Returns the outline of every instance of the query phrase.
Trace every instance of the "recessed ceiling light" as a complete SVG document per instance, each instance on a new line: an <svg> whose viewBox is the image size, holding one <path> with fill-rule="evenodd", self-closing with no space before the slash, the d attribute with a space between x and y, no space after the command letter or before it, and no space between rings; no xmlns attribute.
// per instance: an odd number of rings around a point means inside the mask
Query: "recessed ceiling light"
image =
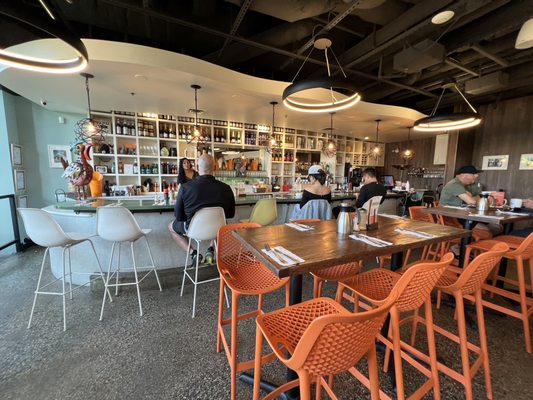
<svg viewBox="0 0 533 400"><path fill-rule="evenodd" d="M450 10L446 10L438 13L432 17L431 22L434 24L438 25L443 24L447 22L453 18L455 14L454 11Z"/></svg>
<svg viewBox="0 0 533 400"><path fill-rule="evenodd" d="M241 96L237 94L233 94L232 96L231 94L231 98L238 98Z"/></svg>
<svg viewBox="0 0 533 400"><path fill-rule="evenodd" d="M136 74L135 73L134 78L143 80L147 80L148 79L145 75L141 74Z"/></svg>
<svg viewBox="0 0 533 400"><path fill-rule="evenodd" d="M371 138L369 136L365 136L364 139L364 140L368 140Z"/></svg>

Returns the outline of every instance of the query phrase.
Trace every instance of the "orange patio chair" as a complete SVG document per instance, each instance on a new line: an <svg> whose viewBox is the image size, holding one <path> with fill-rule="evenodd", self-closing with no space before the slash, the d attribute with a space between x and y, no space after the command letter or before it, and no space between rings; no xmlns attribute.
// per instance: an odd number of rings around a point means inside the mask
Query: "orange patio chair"
<svg viewBox="0 0 533 400"><path fill-rule="evenodd" d="M401 274L385 269L378 268L358 275L346 281L340 282L337 292L337 302L345 298L353 301L355 310L358 311L359 307L368 308L380 306L386 302L389 295L393 290L399 294L390 311L391 319L387 337L378 334L378 339L386 345L387 349L385 364L385 372L388 368L390 349L394 350L394 363L396 379L397 398L401 400L406 399L404 384L402 358L428 378L423 385L416 389L409 399L421 399L433 388L434 399L440 399L440 389L437 365L437 359L433 329L431 299L430 294L443 273L450 264L454 257L452 253L446 253L440 261L434 262L423 262L412 265ZM427 321L427 336L429 355L429 369L413 357L411 355L414 348L402 340L400 336L400 312L414 312L414 319L418 317L418 310L423 304ZM346 295L345 291L352 292Z"/></svg>
<svg viewBox="0 0 533 400"><path fill-rule="evenodd" d="M491 278L492 284L484 283L483 290L487 291L493 295L497 295L517 302L520 306L520 310L518 311L510 305L502 305L496 304L484 298L483 303L484 306L518 319L522 321L525 339L526 351L532 353L531 333L529 320L533 314L533 233L519 243L518 247L512 248L503 255L506 259L514 261L517 271L517 279L512 279L505 276L500 276L496 268ZM486 251L492 248L492 247L499 242L499 236L492 240L486 240L477 242L467 246L466 257L468 257L472 251ZM518 289L518 293L508 289L496 287L497 281L501 281L505 284ZM525 261L527 261L529 268L530 281L527 285L525 274ZM504 241L507 246L510 242Z"/></svg>
<svg viewBox="0 0 533 400"><path fill-rule="evenodd" d="M253 400L258 400L260 396L261 365L263 342L263 336L281 362L297 373L298 379L286 383L267 395L264 400L272 399L284 392L299 385L301 400L309 400L311 396L311 383L316 383L315 399L320 400L322 387L332 399L337 399L332 389L332 378L329 383L323 378L345 371L357 371L360 381L370 389L372 400L380 400L379 380L375 344L375 339L396 296L393 292L389 302L385 302L382 306L371 311L355 314L350 312L330 298L317 298L257 317L256 345ZM367 356L369 375L368 379L354 367L365 354Z"/></svg>
<svg viewBox="0 0 533 400"><path fill-rule="evenodd" d="M224 349L230 365L231 381L231 400L236 399L236 391L237 373L254 367L254 360L238 362L237 353L238 342L237 333L237 325L239 321L262 314L263 295L277 290L284 286L286 290L286 305L288 305L289 297L289 278L280 279L276 276L265 266L255 259L251 253L245 250L239 241L233 237L232 232L237 229L248 229L262 227L257 223L238 223L224 226L219 229L217 240L218 247L217 256L217 265L221 278L220 283L217 337L217 352L221 352L221 342ZM239 315L238 308L239 298L244 295L253 296L258 296L258 306L256 310ZM227 286L231 292L231 315L230 319L224 319L223 313L224 307L224 290ZM224 331L226 324L231 326L230 343L228 344ZM263 357L262 362L276 358L273 354Z"/></svg>

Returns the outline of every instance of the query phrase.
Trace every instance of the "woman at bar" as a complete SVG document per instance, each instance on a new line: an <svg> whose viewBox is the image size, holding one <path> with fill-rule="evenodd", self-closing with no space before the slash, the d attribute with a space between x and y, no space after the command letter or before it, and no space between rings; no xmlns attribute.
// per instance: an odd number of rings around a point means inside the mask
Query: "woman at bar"
<svg viewBox="0 0 533 400"><path fill-rule="evenodd" d="M179 169L178 174L178 184L182 184L188 182L192 180L198 176L198 172L192 168L192 164L190 160L184 157L184 158L180 159Z"/></svg>
<svg viewBox="0 0 533 400"><path fill-rule="evenodd" d="M323 199L329 202L332 200L331 189L325 185L327 175L320 165L314 165L309 168L308 175L309 184L304 186L303 191L302 198L300 204L301 209L308 201L312 200Z"/></svg>

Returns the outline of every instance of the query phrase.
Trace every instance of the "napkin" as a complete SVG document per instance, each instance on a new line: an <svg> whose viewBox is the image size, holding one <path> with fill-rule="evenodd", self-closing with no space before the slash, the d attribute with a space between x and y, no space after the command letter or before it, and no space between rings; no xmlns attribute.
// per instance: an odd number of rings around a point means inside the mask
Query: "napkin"
<svg viewBox="0 0 533 400"><path fill-rule="evenodd" d="M474 216L481 216L485 218L493 219L497 219L497 220L505 218L505 216L486 215L483 214L473 213L469 213L469 215Z"/></svg>
<svg viewBox="0 0 533 400"><path fill-rule="evenodd" d="M296 264L304 262L305 260L298 256L281 246L272 247L270 251L265 250L267 249L262 249L263 253L267 254L270 258L280 265L285 266L296 265Z"/></svg>
<svg viewBox="0 0 533 400"><path fill-rule="evenodd" d="M378 214L379 216L395 219L404 219L404 217L396 215L386 214Z"/></svg>
<svg viewBox="0 0 533 400"><path fill-rule="evenodd" d="M393 243L387 242L377 238L371 237L361 234L356 234L358 235L350 235L349 237L355 240L361 241L369 245L376 247L384 247L393 245Z"/></svg>
<svg viewBox="0 0 533 400"><path fill-rule="evenodd" d="M442 207L448 208L459 209L464 210L468 208L468 206L452 206L446 205Z"/></svg>
<svg viewBox="0 0 533 400"><path fill-rule="evenodd" d="M504 211L497 210L496 213L499 214L511 215L518 216L527 216L531 214L527 213L522 213L518 212Z"/></svg>
<svg viewBox="0 0 533 400"><path fill-rule="evenodd" d="M307 231L312 230L315 228L313 227L307 226L309 227L304 227L303 225L292 223L286 223L285 225L290 227L299 231Z"/></svg>
<svg viewBox="0 0 533 400"><path fill-rule="evenodd" d="M435 236L435 235L429 233L406 229L400 228L396 228L395 231L396 232L403 234L414 236L427 239L436 237Z"/></svg>

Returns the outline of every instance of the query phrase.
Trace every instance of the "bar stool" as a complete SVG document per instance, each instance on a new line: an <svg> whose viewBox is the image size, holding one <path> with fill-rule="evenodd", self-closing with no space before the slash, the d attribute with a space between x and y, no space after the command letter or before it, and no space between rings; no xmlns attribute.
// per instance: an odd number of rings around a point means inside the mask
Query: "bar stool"
<svg viewBox="0 0 533 400"><path fill-rule="evenodd" d="M217 266L221 277L220 284L217 336L217 352L221 351L221 341L230 365L231 381L231 399L236 399L236 391L237 373L254 367L254 360L238 362L237 355L238 342L237 337L238 322L244 319L263 314L262 308L264 295L275 291L284 286L286 293L286 307L289 302L289 278L279 279L265 266L255 259L251 253L245 250L239 241L233 237L232 232L237 229L249 229L261 227L258 223L241 223L223 226L219 229L217 240L218 245L217 258ZM247 313L239 315L238 310L239 297L244 296L258 296L258 304L257 309ZM223 305L226 285L231 290L231 317L223 320ZM231 337L229 345L223 330L225 325L231 325ZM274 356L263 356L263 361L272 360Z"/></svg>
<svg viewBox="0 0 533 400"><path fill-rule="evenodd" d="M439 383L430 293L445 270L450 264L454 257L452 253L447 253L439 262L423 262L415 264L406 269L402 275L386 269L375 269L358 275L346 281L339 283L336 300L340 302L343 297L353 301L356 313L360 305L366 309L372 307L380 306L388 301L389 294L393 291L397 291L398 295L390 310L390 325L387 337L378 334L378 339L388 347L385 360L385 371L387 371L390 349L394 349L394 365L396 378L397 398L401 400L406 398L404 386L402 358L427 377L427 381L407 398L414 399L421 399L433 388L434 399L440 399L440 387ZM410 353L415 349L400 339L400 313L405 312L413 312L416 319L419 309L423 304L427 321L427 336L429 355L428 362L430 370L412 357ZM344 295L345 290L351 291L352 295ZM359 302L361 298L368 304Z"/></svg>
<svg viewBox="0 0 533 400"><path fill-rule="evenodd" d="M187 236L189 240L180 294L180 297L183 296L184 286L186 278L190 280L194 286L193 295L193 301L192 318L195 318L196 302L197 286L204 283L208 283L220 279L218 276L214 278L198 281L199 257L196 257L196 265L189 268L188 263L192 241L196 242L197 251L199 251L200 243L204 241L214 241L215 251L217 254L217 243L216 241L219 228L226 224L225 215L224 211L222 207L207 207L199 210L195 213L191 221L187 230ZM190 269L194 269L194 276L190 275Z"/></svg>
<svg viewBox="0 0 533 400"><path fill-rule="evenodd" d="M329 376L350 370L354 376L370 389L372 400L378 400L380 395L375 344L375 339L396 297L394 292L390 300L374 310L353 314L330 298L318 298L265 314L259 315L256 320L257 325L253 399L258 400L260 396L261 366L264 337L276 356L284 365L297 373L298 379L286 383L267 395L264 399L271 399L292 388L299 386L301 400L311 399L310 383L316 382L316 398L320 400L322 386L330 397L336 399L331 387L331 382L327 383L323 376ZM368 362L369 378L353 373L355 366L365 354Z"/></svg>
<svg viewBox="0 0 533 400"><path fill-rule="evenodd" d="M143 312L139 284L152 272L154 272L160 292L162 289L152 255L147 236L151 231L151 229L141 229L138 224L133 215L129 210L121 206L97 207L97 234L104 240L112 242L112 247L105 284L106 290L110 287L115 287L115 295L117 295L119 286L136 286L140 316L142 316ZM139 279L134 247L134 243L141 238L144 238L147 248L151 264L148 271L141 279ZM134 282L127 282L119 283L119 274L121 269L120 260L120 249L122 243L129 243L132 257L132 268L122 269L122 271L134 271ZM111 268L116 248L118 248L117 263L117 269L111 273ZM102 320L105 306L105 294L104 296L100 316L100 320ZM115 283L110 282L115 275Z"/></svg>
<svg viewBox="0 0 533 400"><path fill-rule="evenodd" d="M263 226L269 225L277 220L277 202L275 198L265 198L257 201L252 210L249 218L240 220L241 223L250 222L259 224Z"/></svg>
<svg viewBox="0 0 533 400"><path fill-rule="evenodd" d="M418 316L414 321L413 329L416 329L416 323L432 324L435 331L459 345L460 349L462 368L462 373L455 370L439 362L438 369L456 381L464 385L467 400L473 399L472 388L472 379L483 365L487 398L492 399L492 390L489 359L483 310L482 291L484 287L484 283L490 273L509 249L505 243L497 243L486 252L480 255L463 268L449 267L436 285L439 292L439 296L437 300L437 308L440 308L440 293L446 293L454 297L456 305L456 317L458 328L458 335L453 333ZM480 345L477 346L468 340L466 326L464 303L464 298L475 303ZM477 354L476 360L470 365L469 350ZM427 361L427 356L419 352L414 352L415 356Z"/></svg>
<svg viewBox="0 0 533 400"><path fill-rule="evenodd" d="M507 260L511 260L515 263L517 271L517 280L500 275L496 269L491 276L492 284L485 283L482 288L484 291L488 291L492 295L498 295L516 302L520 304L520 312L508 306L496 304L486 299L483 299L484 306L518 319L522 321L525 339L526 351L531 354L532 350L531 335L529 318L533 315L533 274L533 233L521 241L520 245L506 252L504 256ZM497 236L495 239L480 241L467 246L465 258L467 260L472 251L486 251L492 248L494 245L500 243ZM518 294L510 290L496 286L497 281L501 281L506 284L518 288ZM525 261L529 263L530 281L529 285L526 283L525 272ZM504 244L509 245L507 241Z"/></svg>
<svg viewBox="0 0 533 400"><path fill-rule="evenodd" d="M70 232L65 233L58 223L46 212L40 209L28 208L19 208L18 211L23 220L26 232L32 241L38 245L46 248L42 261L38 280L30 316L27 328L30 328L38 294L39 295L53 295L62 297L63 317L63 330L66 331L66 301L65 297L68 293L71 300L73 291L74 290L88 284L78 285L73 289L72 284L72 274L88 275L92 275L92 273L73 272L71 266L71 258L70 249L75 246L85 242L89 243L96 260L100 277L105 284L104 275L93 244L90 238L93 234L72 233ZM50 249L58 247L62 249L62 276L45 285L41 286L41 282L47 254L49 254ZM61 292L43 291L46 288L61 279L62 288ZM68 276L69 289L67 291L65 287L65 276ZM66 273L65 268L66 258L68 258L68 274ZM109 296L110 301L112 301L110 293L107 289L104 292L104 301L106 292Z"/></svg>

